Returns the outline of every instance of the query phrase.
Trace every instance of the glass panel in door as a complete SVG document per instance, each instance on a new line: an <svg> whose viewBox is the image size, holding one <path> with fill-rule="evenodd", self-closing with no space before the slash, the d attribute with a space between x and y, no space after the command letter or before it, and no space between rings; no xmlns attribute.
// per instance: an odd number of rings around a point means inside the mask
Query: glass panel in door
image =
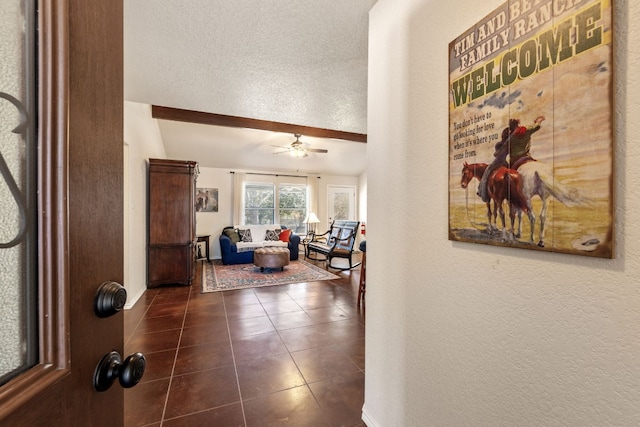
<svg viewBox="0 0 640 427"><path fill-rule="evenodd" d="M335 220L355 220L355 187L343 186L328 186L327 190L328 192L328 224L331 224Z"/></svg>
<svg viewBox="0 0 640 427"><path fill-rule="evenodd" d="M0 289L0 349L0 386L36 364L38 356L38 340L36 302L37 279L35 214L35 191L36 144L34 108L35 74L34 41L36 37L35 26L35 6L32 1L14 0L3 0L0 4L0 55L2 59L0 77L0 201L0 275L2 282Z"/></svg>

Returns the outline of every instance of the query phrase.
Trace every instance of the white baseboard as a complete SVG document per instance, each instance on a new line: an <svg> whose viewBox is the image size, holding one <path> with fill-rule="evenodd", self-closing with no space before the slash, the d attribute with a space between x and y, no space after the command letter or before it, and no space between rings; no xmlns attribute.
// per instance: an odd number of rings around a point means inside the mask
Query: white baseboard
<svg viewBox="0 0 640 427"><path fill-rule="evenodd" d="M127 295L127 301L124 307L125 311L126 310L132 309L135 304L144 294L147 289L146 288L141 288L138 294L134 296L130 295Z"/></svg>
<svg viewBox="0 0 640 427"><path fill-rule="evenodd" d="M379 426L381 425L374 421L372 417L371 417L367 414L366 403L363 407L362 414L362 420L366 425L368 427L381 427Z"/></svg>

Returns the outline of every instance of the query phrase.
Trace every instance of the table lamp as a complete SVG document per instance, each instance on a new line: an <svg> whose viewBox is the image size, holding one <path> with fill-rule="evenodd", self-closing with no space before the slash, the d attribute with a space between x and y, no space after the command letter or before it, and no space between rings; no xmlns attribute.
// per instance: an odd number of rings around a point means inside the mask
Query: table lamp
<svg viewBox="0 0 640 427"><path fill-rule="evenodd" d="M308 232L312 232L315 233L316 229L316 224L320 222L318 218L315 213L311 212L305 218L303 222L307 224L307 228Z"/></svg>

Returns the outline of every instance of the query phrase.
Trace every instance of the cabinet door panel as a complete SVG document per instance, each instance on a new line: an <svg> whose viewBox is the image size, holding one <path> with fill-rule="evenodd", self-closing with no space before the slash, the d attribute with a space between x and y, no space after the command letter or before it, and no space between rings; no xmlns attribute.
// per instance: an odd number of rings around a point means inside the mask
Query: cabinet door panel
<svg viewBox="0 0 640 427"><path fill-rule="evenodd" d="M149 271L148 286L151 287L163 284L175 284L190 285L193 278L193 245L188 245L161 247L149 247Z"/></svg>
<svg viewBox="0 0 640 427"><path fill-rule="evenodd" d="M191 176L183 173L170 173L158 174L152 172L149 187L151 197L149 206L150 230L150 243L157 244L166 244L187 243L192 240L193 197L190 193L191 185Z"/></svg>

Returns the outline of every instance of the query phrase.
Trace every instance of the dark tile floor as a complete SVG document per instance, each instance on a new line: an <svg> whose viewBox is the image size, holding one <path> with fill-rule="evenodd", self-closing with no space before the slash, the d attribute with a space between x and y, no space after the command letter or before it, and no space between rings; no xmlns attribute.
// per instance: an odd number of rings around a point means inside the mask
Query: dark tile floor
<svg viewBox="0 0 640 427"><path fill-rule="evenodd" d="M201 264L198 264L195 283L190 287L164 287L148 290L132 309L125 312L125 354L141 351L147 358L147 369L141 382L136 387L125 390L125 426L220 426L362 426L361 413L364 397L364 353L365 321L364 310L357 307L356 302L360 268L338 274L340 279L271 287L203 294L200 290Z"/></svg>

